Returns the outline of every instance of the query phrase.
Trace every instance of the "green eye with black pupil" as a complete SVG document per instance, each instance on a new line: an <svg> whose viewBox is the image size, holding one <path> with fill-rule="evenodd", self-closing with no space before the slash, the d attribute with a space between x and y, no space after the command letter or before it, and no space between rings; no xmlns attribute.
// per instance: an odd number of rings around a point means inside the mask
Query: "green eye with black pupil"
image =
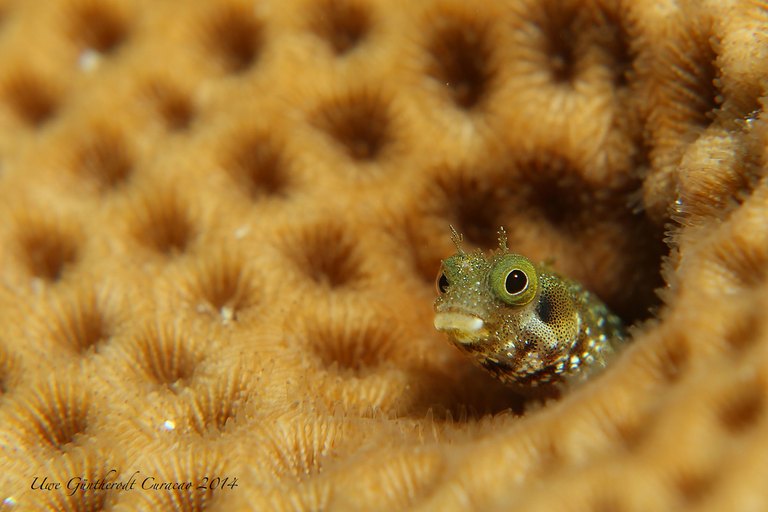
<svg viewBox="0 0 768 512"><path fill-rule="evenodd" d="M528 277L521 269L514 269L507 274L505 281L505 290L511 295L515 295L524 291L528 285Z"/></svg>
<svg viewBox="0 0 768 512"><path fill-rule="evenodd" d="M443 294L447 292L449 286L449 282L447 278L444 273L441 273L438 278L437 283L437 287L439 292Z"/></svg>

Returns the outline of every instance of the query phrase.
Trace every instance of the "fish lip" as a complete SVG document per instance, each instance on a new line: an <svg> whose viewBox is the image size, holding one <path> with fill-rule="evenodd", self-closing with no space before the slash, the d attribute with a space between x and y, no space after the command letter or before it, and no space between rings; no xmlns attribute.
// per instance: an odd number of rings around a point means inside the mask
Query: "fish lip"
<svg viewBox="0 0 768 512"><path fill-rule="evenodd" d="M474 343L484 340L488 337L488 332L485 321L479 316L463 312L453 311L436 312L433 323L437 330L449 333L454 341L463 345Z"/></svg>

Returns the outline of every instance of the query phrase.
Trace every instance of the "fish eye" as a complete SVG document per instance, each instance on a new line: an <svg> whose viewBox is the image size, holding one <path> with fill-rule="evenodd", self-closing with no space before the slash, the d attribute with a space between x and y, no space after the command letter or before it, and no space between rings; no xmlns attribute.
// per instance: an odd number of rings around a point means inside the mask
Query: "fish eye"
<svg viewBox="0 0 768 512"><path fill-rule="evenodd" d="M436 286L438 293L443 294L447 292L450 284L444 272L440 272L436 281Z"/></svg>
<svg viewBox="0 0 768 512"><path fill-rule="evenodd" d="M512 306L523 306L530 303L537 296L538 286L538 276L535 266L526 257L515 254L506 254L493 265L489 274L489 284L496 298Z"/></svg>
<svg viewBox="0 0 768 512"><path fill-rule="evenodd" d="M511 295L517 295L525 291L528 285L529 280L526 274L523 270L515 268L507 274L504 282L505 284L505 290Z"/></svg>

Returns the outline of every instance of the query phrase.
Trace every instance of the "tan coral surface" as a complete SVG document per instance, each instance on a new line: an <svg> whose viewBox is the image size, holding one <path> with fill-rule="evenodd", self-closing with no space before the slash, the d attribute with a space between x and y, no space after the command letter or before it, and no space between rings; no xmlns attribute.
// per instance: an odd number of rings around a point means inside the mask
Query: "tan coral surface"
<svg viewBox="0 0 768 512"><path fill-rule="evenodd" d="M22 510L494 510L557 511L764 510L768 508L768 213L766 98L768 70L768 4L759 0L582 0L0 0L0 510ZM433 281L441 259L452 252L447 225L454 224L473 246L491 247L498 225L507 226L511 247L587 285L631 325L632 344L605 373L556 401L526 401L470 365L432 328ZM207 484L208 489L140 489L149 482ZM124 482L125 488L68 490L85 482Z"/></svg>

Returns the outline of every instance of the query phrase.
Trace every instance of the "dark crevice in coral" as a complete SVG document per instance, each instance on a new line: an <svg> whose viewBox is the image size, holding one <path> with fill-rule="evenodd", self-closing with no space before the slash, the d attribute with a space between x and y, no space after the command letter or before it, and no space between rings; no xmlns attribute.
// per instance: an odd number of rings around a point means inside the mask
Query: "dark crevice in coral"
<svg viewBox="0 0 768 512"><path fill-rule="evenodd" d="M189 128L194 120L196 114L194 105L188 95L170 84L158 81L150 84L146 87L145 96L152 104L158 114L168 129L174 131L182 131Z"/></svg>
<svg viewBox="0 0 768 512"><path fill-rule="evenodd" d="M595 201L598 196L598 191L580 177L579 170L565 159L555 155L542 154L527 161L520 161L513 166L520 171L518 178L523 184L519 187L523 190L524 201L534 210L539 212L549 224L569 229L573 229L596 219L596 209L604 205L608 211L613 206L605 200L601 202Z"/></svg>
<svg viewBox="0 0 768 512"><path fill-rule="evenodd" d="M30 401L24 404L18 414L17 421L23 422L22 428L35 434L50 447L61 451L68 445L77 442L78 437L85 434L88 427L88 404L85 396L71 387L53 384L38 395L34 395Z"/></svg>
<svg viewBox="0 0 768 512"><path fill-rule="evenodd" d="M630 423L625 422L616 424L615 427L618 437L624 448L631 452L637 451L647 438L650 432L650 420L646 418L643 420Z"/></svg>
<svg viewBox="0 0 768 512"><path fill-rule="evenodd" d="M99 191L103 191L117 188L129 179L134 170L134 159L123 136L116 131L108 128L94 128L91 133L79 148L75 163L76 171L82 176L91 180Z"/></svg>
<svg viewBox="0 0 768 512"><path fill-rule="evenodd" d="M81 354L93 350L98 351L100 347L110 339L114 327L103 310L101 305L93 293L87 293L70 298L61 304L49 328L51 337L54 342L65 346L71 350Z"/></svg>
<svg viewBox="0 0 768 512"><path fill-rule="evenodd" d="M631 38L627 30L626 21L620 17L618 12L604 10L599 13L600 17L598 31L598 40L608 53L610 68L614 78L614 85L618 88L628 87L636 56L631 46Z"/></svg>
<svg viewBox="0 0 768 512"><path fill-rule="evenodd" d="M111 53L124 43L128 36L129 28L127 19L115 8L104 2L98 2L90 0L83 3L74 10L70 32L72 37L83 48L93 50L103 54Z"/></svg>
<svg viewBox="0 0 768 512"><path fill-rule="evenodd" d="M369 13L363 5L346 0L325 0L319 4L314 12L310 25L313 31L329 43L337 55L342 55L351 51L361 43L371 28L371 21Z"/></svg>
<svg viewBox="0 0 768 512"><path fill-rule="evenodd" d="M407 256L418 277L426 284L430 286L435 286L435 281L441 262L447 255L440 252L437 245L424 242L430 239L425 227L416 219L407 218L399 225L393 229L393 234L399 247L407 248L408 252ZM447 224L440 234L447 237L449 233Z"/></svg>
<svg viewBox="0 0 768 512"><path fill-rule="evenodd" d="M659 351L658 369L663 379L670 384L675 383L682 375L685 371L688 365L690 357L690 350L688 345L688 341L682 338L676 338L674 339L667 339Z"/></svg>
<svg viewBox="0 0 768 512"><path fill-rule="evenodd" d="M581 170L567 160L555 154L541 151L533 158L515 154L503 164L484 169L482 165L455 168L450 166L438 168L424 204L462 233L469 246L476 246L485 250L497 248L498 228L505 225L513 236L521 220L525 226L540 220L542 232L576 251L587 251L582 257L587 260L610 251L618 252L629 261L620 269L606 269L611 273L604 275L596 271L589 275L591 281L582 283L598 295L608 306L628 323L649 317L649 309L660 302L654 291L663 284L660 271L661 259L667 250L662 231L643 216L630 212L630 198L637 184L629 182L611 190L604 190L586 181ZM547 256L557 260L572 257L566 254L554 254ZM587 268L599 269L604 263L596 261ZM589 244L594 237L599 247L591 248ZM616 286L615 279L623 279L625 286Z"/></svg>
<svg viewBox="0 0 768 512"><path fill-rule="evenodd" d="M228 429L231 424L237 420L239 411L249 402L249 394L246 385L247 376L235 368L234 373L216 380L203 388L195 390L191 417L192 429L200 435L212 434L219 434Z"/></svg>
<svg viewBox="0 0 768 512"><path fill-rule="evenodd" d="M737 354L743 353L760 340L763 332L762 315L756 312L758 310L748 311L739 311L732 320L734 320L724 335L724 340L733 351Z"/></svg>
<svg viewBox="0 0 768 512"><path fill-rule="evenodd" d="M379 94L366 89L352 92L327 102L318 109L312 118L312 122L321 130L325 132L341 145L350 158L357 161L372 161L382 158L387 148L394 142L393 118L388 100Z"/></svg>
<svg viewBox="0 0 768 512"><path fill-rule="evenodd" d="M719 74L719 72L715 64L717 56L713 49L709 48L709 51L699 58L698 69L694 72L697 77L698 82L697 86L693 89L694 95L691 99L694 109L699 115L697 119L699 125L706 127L710 125L714 119L716 110L718 109L722 101L722 96L716 84Z"/></svg>
<svg viewBox="0 0 768 512"><path fill-rule="evenodd" d="M495 201L493 190L479 186L475 188L465 188L466 195L460 198L453 207L457 225L462 229L462 234L470 244L486 248L491 248L497 245L498 228L501 223L502 215L502 206Z"/></svg>
<svg viewBox="0 0 768 512"><path fill-rule="evenodd" d="M264 197L288 197L292 186L290 169L282 147L270 136L261 132L253 133L238 133L227 153L224 163L225 169L247 196L255 200Z"/></svg>
<svg viewBox="0 0 768 512"><path fill-rule="evenodd" d="M715 474L707 474L700 472L692 472L695 470L692 468L676 478L674 482L675 487L678 491L686 503L690 505L700 502L705 496L712 492L716 481Z"/></svg>
<svg viewBox="0 0 768 512"><path fill-rule="evenodd" d="M308 325L305 335L310 342L311 349L325 367L331 369L336 368L342 372L351 372L356 375L361 375L382 365L391 358L394 348L391 331L386 327L387 323L363 323L359 320L350 319L351 325Z"/></svg>
<svg viewBox="0 0 768 512"><path fill-rule="evenodd" d="M448 223L455 227L469 244L487 249L497 247L498 229L502 222L503 216L509 205L509 196L503 193L503 188L494 183L495 179L484 179L482 171L475 174L450 167L441 167L436 174L436 179L430 194L436 193L438 201L437 207L441 209L443 216L447 217Z"/></svg>
<svg viewBox="0 0 768 512"><path fill-rule="evenodd" d="M290 240L286 240L286 248L289 256L294 262L302 274L318 285L333 289L353 286L364 277L361 267L362 262L355 243L349 235L346 230L335 224L328 224L305 228Z"/></svg>
<svg viewBox="0 0 768 512"><path fill-rule="evenodd" d="M762 417L765 407L765 401L764 394L758 382L752 382L744 386L739 387L738 392L733 393L730 397L730 400L721 407L719 418L724 428L733 435L738 435L743 433L748 429L756 424Z"/></svg>
<svg viewBox="0 0 768 512"><path fill-rule="evenodd" d="M19 233L18 240L23 260L31 275L52 282L59 281L66 269L75 264L78 258L79 242L73 233L68 233L53 224L44 221L26 220L18 228Z"/></svg>
<svg viewBox="0 0 768 512"><path fill-rule="evenodd" d="M573 46L574 44L574 37L571 26L562 20L556 18L551 20L552 24L544 26L546 41L545 51L549 58L550 71L554 82L559 83L570 83L574 76L575 64L576 57Z"/></svg>
<svg viewBox="0 0 768 512"><path fill-rule="evenodd" d="M223 253L217 253L204 260L197 270L195 286L195 294L217 312L227 312L235 319L237 313L257 305L258 297L251 273L244 264L241 258Z"/></svg>
<svg viewBox="0 0 768 512"><path fill-rule="evenodd" d="M188 386L194 374L200 358L190 349L190 344L187 336L171 327L163 325L155 325L144 328L133 340L133 356L136 366L147 377L159 385L166 386L175 391Z"/></svg>
<svg viewBox="0 0 768 512"><path fill-rule="evenodd" d="M171 256L180 254L185 252L196 237L196 229L185 206L181 202L176 193L168 191L151 194L138 202L133 213L133 235L142 244L159 253Z"/></svg>
<svg viewBox="0 0 768 512"><path fill-rule="evenodd" d="M43 79L28 72L18 72L3 85L3 96L20 119L32 127L39 128L53 118L56 114L60 104L60 99L54 88Z"/></svg>
<svg viewBox="0 0 768 512"><path fill-rule="evenodd" d="M492 43L489 39L489 25L474 19L444 18L435 19L435 29L427 48L431 61L428 72L434 79L448 88L455 104L464 109L473 109L489 96L497 70L493 58Z"/></svg>
<svg viewBox="0 0 768 512"><path fill-rule="evenodd" d="M444 207L471 244L486 248L496 248L498 229L504 218L515 212L525 211L540 215L545 222L564 231L571 231L601 218L602 214L610 211L615 215L623 209L629 186L610 194L604 193L581 178L579 170L560 157L542 152L534 158L515 157L504 166L489 170L492 175L489 180L483 170L447 168L437 173L436 189L441 196Z"/></svg>
<svg viewBox="0 0 768 512"><path fill-rule="evenodd" d="M534 35L529 41L520 41L524 45L529 45L539 57L535 57L536 62L542 64L555 84L572 85L579 75L587 71L586 66L601 66L606 68L613 77L613 85L617 88L628 87L636 56L632 44L632 38L629 32L631 21L627 17L626 9L619 6L581 6L576 2L566 2L543 0L523 13L529 25L535 31L523 31Z"/></svg>
<svg viewBox="0 0 768 512"><path fill-rule="evenodd" d="M577 69L578 60L583 52L584 40L587 31L582 19L585 13L580 11L572 4L549 0L544 0L529 6L523 13L526 30L519 32L523 34L530 34L532 38L520 40L520 44L530 48L536 64L544 67L540 70L548 73L553 83L569 85L573 80Z"/></svg>
<svg viewBox="0 0 768 512"><path fill-rule="evenodd" d="M212 52L214 57L225 71L231 73L241 73L251 68L257 60L264 43L263 26L255 17L252 9L238 8L231 6L212 14L206 22L203 44Z"/></svg>

